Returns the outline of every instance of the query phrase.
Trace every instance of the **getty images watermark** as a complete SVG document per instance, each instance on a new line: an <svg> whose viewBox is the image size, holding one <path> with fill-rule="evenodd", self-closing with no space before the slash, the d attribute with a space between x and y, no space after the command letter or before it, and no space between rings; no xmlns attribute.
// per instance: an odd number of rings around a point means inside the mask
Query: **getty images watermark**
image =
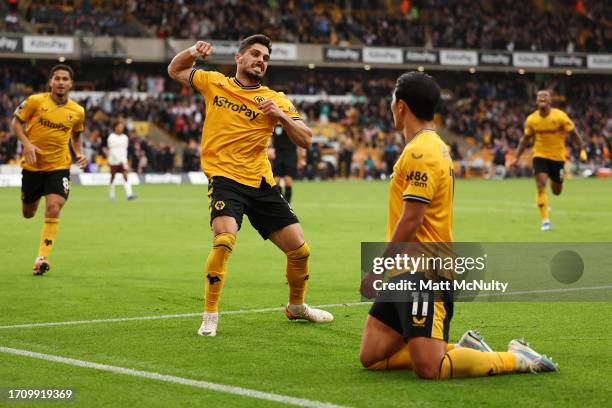
<svg viewBox="0 0 612 408"><path fill-rule="evenodd" d="M464 243L362 243L361 260L361 299L395 302L402 301L413 301L425 295L434 297L438 300L473 301L611 301L612 296L612 262L608 255L612 250L611 243Z"/></svg>

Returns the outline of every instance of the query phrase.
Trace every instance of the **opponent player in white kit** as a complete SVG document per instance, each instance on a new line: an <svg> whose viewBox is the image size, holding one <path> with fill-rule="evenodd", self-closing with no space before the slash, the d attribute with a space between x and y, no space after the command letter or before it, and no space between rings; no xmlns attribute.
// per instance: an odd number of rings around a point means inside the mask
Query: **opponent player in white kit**
<svg viewBox="0 0 612 408"><path fill-rule="evenodd" d="M118 173L122 173L124 180L124 188L128 201L137 198L133 193L131 184L128 179L128 161L127 157L129 141L128 136L123 133L124 127L124 123L119 121L114 124L112 133L108 136L107 142L108 150L108 157L107 157L111 172L110 187L110 199L114 201L115 199L115 175Z"/></svg>

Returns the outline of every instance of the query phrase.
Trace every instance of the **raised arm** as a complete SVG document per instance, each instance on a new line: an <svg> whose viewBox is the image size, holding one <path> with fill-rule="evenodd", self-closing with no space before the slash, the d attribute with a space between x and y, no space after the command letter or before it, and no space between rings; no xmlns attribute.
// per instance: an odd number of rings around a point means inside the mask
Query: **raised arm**
<svg viewBox="0 0 612 408"><path fill-rule="evenodd" d="M199 56L205 59L212 54L213 48L211 44L203 41L198 41L195 45L178 53L172 60L168 66L168 75L173 79L185 85L190 86L190 82L189 80L193 65L195 61Z"/></svg>

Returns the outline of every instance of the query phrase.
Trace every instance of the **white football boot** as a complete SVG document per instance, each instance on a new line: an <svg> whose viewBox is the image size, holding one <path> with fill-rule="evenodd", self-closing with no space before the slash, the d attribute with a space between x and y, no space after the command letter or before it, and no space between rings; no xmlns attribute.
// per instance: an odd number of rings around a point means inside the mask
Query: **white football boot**
<svg viewBox="0 0 612 408"><path fill-rule="evenodd" d="M51 268L50 264L47 258L43 256L38 256L35 261L35 262L33 266L33 275L38 275L38 276L42 275L50 270Z"/></svg>
<svg viewBox="0 0 612 408"><path fill-rule="evenodd" d="M217 313L213 313L203 312L203 320L201 325L197 333L201 336L206 336L211 337L216 336L216 333L219 317L218 311Z"/></svg>
<svg viewBox="0 0 612 408"><path fill-rule="evenodd" d="M516 356L517 366L517 371L527 373L552 372L559 371L559 365L553 362L553 360L545 355L542 355L533 350L524 339L515 339L510 341L507 351L512 353Z"/></svg>
<svg viewBox="0 0 612 408"><path fill-rule="evenodd" d="M493 349L485 342L483 337L476 331L472 330L468 330L460 339L456 345L459 347L470 348L478 351L485 352L493 352Z"/></svg>
<svg viewBox="0 0 612 408"><path fill-rule="evenodd" d="M316 323L325 323L333 321L334 318L332 314L326 311L308 306L307 304L296 305L288 304L285 309L285 314L289 320L305 320Z"/></svg>

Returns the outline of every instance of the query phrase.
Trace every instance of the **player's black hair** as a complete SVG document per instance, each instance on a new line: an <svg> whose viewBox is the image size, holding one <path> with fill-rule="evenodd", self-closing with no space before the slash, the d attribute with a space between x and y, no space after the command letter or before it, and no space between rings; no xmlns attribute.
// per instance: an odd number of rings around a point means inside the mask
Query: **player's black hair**
<svg viewBox="0 0 612 408"><path fill-rule="evenodd" d="M242 54L250 47L255 44L260 44L266 47L271 55L272 50L272 46L271 39L265 35L261 34L256 34L245 38L240 42L238 52Z"/></svg>
<svg viewBox="0 0 612 408"><path fill-rule="evenodd" d="M418 119L425 120L433 120L435 111L440 99L440 89L434 78L427 74L420 72L413 71L401 75L397 80L394 93L397 100L403 100L412 112Z"/></svg>
<svg viewBox="0 0 612 408"><path fill-rule="evenodd" d="M56 71L60 70L64 70L68 72L70 76L70 79L73 80L74 78L74 73L73 69L69 66L65 64L57 64L51 68L49 75L49 79L51 79Z"/></svg>

